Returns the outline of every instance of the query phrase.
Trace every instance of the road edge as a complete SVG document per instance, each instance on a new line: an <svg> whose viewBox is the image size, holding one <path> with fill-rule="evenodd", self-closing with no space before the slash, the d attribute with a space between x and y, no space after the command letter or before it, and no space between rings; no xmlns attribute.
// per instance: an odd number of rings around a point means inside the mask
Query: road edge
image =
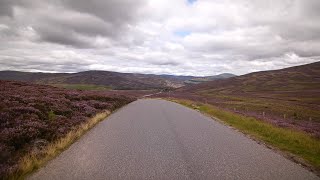
<svg viewBox="0 0 320 180"><path fill-rule="evenodd" d="M287 152L283 151L276 147L266 143L262 140L238 129L228 124L224 121L216 117L205 112L199 110L195 108L189 107L176 101L174 100L176 99L160 98L153 98L155 99L159 99L171 102L188 108L191 110L198 112L207 117L221 124L222 125L227 127L239 133L252 140L258 144L270 149L276 153L289 160L293 162L312 173L313 173L317 176L320 177L320 170L311 165L302 158L289 152ZM197 102L192 101L192 102L197 103Z"/></svg>
<svg viewBox="0 0 320 180"><path fill-rule="evenodd" d="M56 158L78 141L86 134L93 129L103 121L107 120L113 114L119 111L127 106L132 103L139 99L131 102L123 106L112 111L106 110L101 113L97 113L94 117L90 118L86 123L81 125L76 129L70 132L65 136L49 144L40 152L41 156L37 158L38 154L28 154L23 157L19 163L19 167L17 171L10 175L7 179L11 180L16 179L26 179L30 176L38 171L43 167L47 165L50 161Z"/></svg>

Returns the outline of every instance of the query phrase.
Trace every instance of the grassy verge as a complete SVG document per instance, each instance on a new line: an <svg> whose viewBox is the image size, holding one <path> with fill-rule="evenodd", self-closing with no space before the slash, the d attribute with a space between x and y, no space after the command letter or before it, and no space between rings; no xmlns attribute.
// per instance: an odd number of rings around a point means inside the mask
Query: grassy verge
<svg viewBox="0 0 320 180"><path fill-rule="evenodd" d="M200 96L208 98L208 100L213 99L221 100L219 103L219 107L234 108L246 112L253 112L260 113L264 112L268 115L275 116L282 119L285 115L289 119L293 120L304 121L319 121L320 117L320 111L314 106L320 102L320 98L315 97L311 98L298 97L294 95L288 96L284 96L284 94L268 94L267 99L264 94L258 95L253 95L247 96L235 95L219 93L209 93L205 91L199 93Z"/></svg>
<svg viewBox="0 0 320 180"><path fill-rule="evenodd" d="M247 134L254 138L254 139L262 141L274 148L286 152L286 155L303 164L315 171L319 174L320 170L320 140L313 137L303 132L286 128L277 127L266 122L261 121L254 118L241 115L223 110L211 105L198 103L191 101L187 100L175 99L168 99L170 100L194 109L196 109L206 114L216 118L220 120L226 124L235 128L246 134Z"/></svg>
<svg viewBox="0 0 320 180"><path fill-rule="evenodd" d="M106 86L101 85L85 84L49 84L56 87L59 87L67 89L84 90L110 90L113 88Z"/></svg>
<svg viewBox="0 0 320 180"><path fill-rule="evenodd" d="M70 132L64 137L55 141L44 148L41 152L36 154L32 153L28 154L21 159L18 170L7 179L23 179L29 174L37 169L53 158L60 154L61 152L67 148L74 142L78 139L86 132L96 125L98 123L107 117L110 113L109 111L104 111L106 112L100 113L98 114L88 120L87 123L80 125L79 128Z"/></svg>

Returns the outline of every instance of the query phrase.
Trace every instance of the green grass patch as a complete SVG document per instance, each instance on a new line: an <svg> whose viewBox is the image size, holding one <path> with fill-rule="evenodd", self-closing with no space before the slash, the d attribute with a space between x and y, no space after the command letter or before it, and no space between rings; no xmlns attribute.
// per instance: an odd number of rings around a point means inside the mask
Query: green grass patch
<svg viewBox="0 0 320 180"><path fill-rule="evenodd" d="M216 118L229 125L243 132L276 148L285 152L290 153L305 160L309 164L313 166L318 172L320 169L320 140L309 135L301 131L285 128L277 127L271 124L254 118L241 115L223 110L211 105L193 102L188 100L174 99L175 100L170 99L170 100L194 109L197 109L202 112Z"/></svg>
<svg viewBox="0 0 320 180"><path fill-rule="evenodd" d="M61 87L67 89L86 90L111 90L112 88L108 86L99 85L87 84L49 84L56 87Z"/></svg>

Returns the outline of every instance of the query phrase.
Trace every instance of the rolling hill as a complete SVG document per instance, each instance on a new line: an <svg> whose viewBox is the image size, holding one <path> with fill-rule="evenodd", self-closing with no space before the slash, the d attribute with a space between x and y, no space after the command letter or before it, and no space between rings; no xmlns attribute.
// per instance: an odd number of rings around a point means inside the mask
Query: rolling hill
<svg viewBox="0 0 320 180"><path fill-rule="evenodd" d="M112 89L157 89L175 88L183 86L185 79L188 79L190 77L176 76L172 76L168 77L160 75L138 74L127 73L123 73L104 71L88 71L76 73L34 73L30 72L8 71L0 71L0 79L5 80L11 80L31 82L41 84L64 85L64 84L97 85L104 86L108 87Z"/></svg>
<svg viewBox="0 0 320 180"><path fill-rule="evenodd" d="M165 94L161 94L161 96L172 97L195 100L195 101L208 103L216 106L243 114L257 117L281 126L298 128L320 137L320 62L316 62L310 64L277 70L250 73L245 75L223 79L182 87L172 92Z"/></svg>
<svg viewBox="0 0 320 180"><path fill-rule="evenodd" d="M186 85L186 81L197 78L193 76L186 76L164 75L143 74L129 73L122 73L106 71L87 71L75 73L38 73L30 72L8 71L0 71L0 80L12 80L30 82L41 84L49 84L60 87L68 87L66 88L79 87L85 89L115 89L138 90L161 89L172 89L181 87ZM212 76L214 79L225 78L225 76ZM200 77L203 79L209 79L212 77Z"/></svg>
<svg viewBox="0 0 320 180"><path fill-rule="evenodd" d="M283 92L290 93L302 91L316 91L320 89L320 61L315 63L305 65L292 67L278 70L257 72L252 73L240 76L230 78L226 79L220 79L210 82L208 82L197 85L181 88L182 91L186 91L195 92L204 91L212 93L216 92L217 93L235 94L250 93L275 92Z"/></svg>
<svg viewBox="0 0 320 180"><path fill-rule="evenodd" d="M185 83L188 84L198 84L210 81L221 79L227 79L233 77L237 76L236 75L228 73L224 73L222 74L217 75L213 76L199 77L198 77L186 80Z"/></svg>

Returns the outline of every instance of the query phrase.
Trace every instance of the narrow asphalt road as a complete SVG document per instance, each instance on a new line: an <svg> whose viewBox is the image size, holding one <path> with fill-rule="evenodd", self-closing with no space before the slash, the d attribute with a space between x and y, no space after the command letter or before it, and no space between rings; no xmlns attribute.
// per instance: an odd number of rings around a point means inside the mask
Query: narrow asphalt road
<svg viewBox="0 0 320 180"><path fill-rule="evenodd" d="M270 179L274 180L279 179L298 180L320 179L314 174L267 148L249 139L243 135L195 111L174 103L162 100L138 100L121 109L99 124L59 156L28 178L31 179L55 179L59 180L104 179L203 179Z"/></svg>

